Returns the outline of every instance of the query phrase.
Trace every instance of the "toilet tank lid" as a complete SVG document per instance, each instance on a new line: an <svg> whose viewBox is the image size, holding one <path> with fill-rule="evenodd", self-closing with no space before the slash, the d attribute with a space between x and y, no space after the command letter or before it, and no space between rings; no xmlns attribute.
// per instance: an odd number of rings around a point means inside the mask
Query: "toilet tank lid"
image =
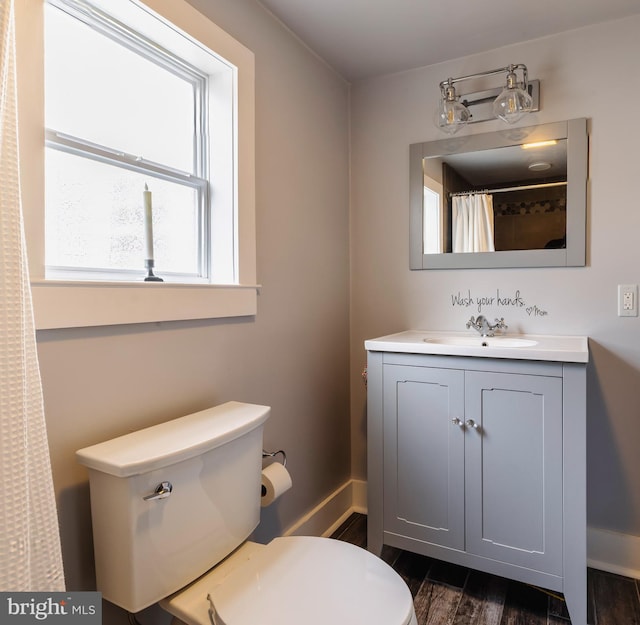
<svg viewBox="0 0 640 625"><path fill-rule="evenodd" d="M89 468L119 477L127 477L148 472L184 460L194 457L229 442L262 425L269 416L271 407L232 401L106 441L77 451L76 460Z"/></svg>

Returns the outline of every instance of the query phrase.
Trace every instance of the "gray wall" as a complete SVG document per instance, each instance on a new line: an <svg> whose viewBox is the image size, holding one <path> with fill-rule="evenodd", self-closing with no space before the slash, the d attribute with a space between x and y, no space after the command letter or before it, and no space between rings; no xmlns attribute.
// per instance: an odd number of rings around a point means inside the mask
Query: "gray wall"
<svg viewBox="0 0 640 625"><path fill-rule="evenodd" d="M365 360L364 339L406 329L460 330L477 309L452 306L452 294L472 290L472 297L515 294L518 289L527 307L487 307L484 314L505 317L511 331L557 334L579 334L591 336L591 363L589 368L588 451L588 516L590 526L640 536L640 453L640 319L617 317L617 284L640 282L640 207L637 190L640 120L613 106L611 98L618 85L630 103L640 99L640 86L635 79L640 51L640 17L636 17L529 42L437 65L360 82L352 90L352 204L351 293L352 464L354 477L366 476L365 393L359 375ZM541 79L542 109L526 124L582 117L590 118L590 159L588 264L586 268L410 271L408 243L408 145L441 137L432 122L440 80L511 64L526 63L530 77ZM487 122L464 132L485 132L499 128L499 122ZM537 317L532 306L549 314Z"/></svg>
<svg viewBox="0 0 640 625"><path fill-rule="evenodd" d="M263 510L258 536L264 540L280 533L350 477L348 377L349 342L348 173L348 86L252 0L210 0L192 3L256 54L257 267L260 289L257 317L233 320L162 323L38 332L38 345L68 589L94 589L90 518L86 470L74 462L75 449L232 399L270 405L273 413L265 428L265 447L286 450L295 488L271 507Z"/></svg>

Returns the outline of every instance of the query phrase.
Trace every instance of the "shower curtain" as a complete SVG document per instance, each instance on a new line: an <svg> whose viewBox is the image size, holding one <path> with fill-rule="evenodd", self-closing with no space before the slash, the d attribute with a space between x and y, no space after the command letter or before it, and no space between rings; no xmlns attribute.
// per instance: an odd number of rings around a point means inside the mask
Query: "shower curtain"
<svg viewBox="0 0 640 625"><path fill-rule="evenodd" d="M452 197L452 246L453 252L478 252L495 251L494 242L494 223L493 200L491 195L481 193L456 196Z"/></svg>
<svg viewBox="0 0 640 625"><path fill-rule="evenodd" d="M52 592L65 590L57 515L52 479L36 345L21 207L18 156L15 56L14 0L0 0L0 303L0 483L1 487L0 518L0 591L41 591Z"/></svg>

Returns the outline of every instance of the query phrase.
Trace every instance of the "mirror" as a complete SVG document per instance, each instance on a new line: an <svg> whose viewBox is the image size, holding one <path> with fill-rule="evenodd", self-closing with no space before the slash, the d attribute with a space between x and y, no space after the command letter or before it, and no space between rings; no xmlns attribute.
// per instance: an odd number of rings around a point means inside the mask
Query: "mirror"
<svg viewBox="0 0 640 625"><path fill-rule="evenodd" d="M588 145L586 119L573 120L414 144L410 146L410 269L584 266L586 243L586 200Z"/></svg>

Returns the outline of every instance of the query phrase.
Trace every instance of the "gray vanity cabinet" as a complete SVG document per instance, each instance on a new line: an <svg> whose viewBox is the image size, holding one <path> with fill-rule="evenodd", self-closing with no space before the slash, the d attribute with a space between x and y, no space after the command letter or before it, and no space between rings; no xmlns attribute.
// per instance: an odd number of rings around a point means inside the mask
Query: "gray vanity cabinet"
<svg viewBox="0 0 640 625"><path fill-rule="evenodd" d="M386 365L384 374L384 456L385 530L407 537L557 575L562 572L562 380L558 377L396 365Z"/></svg>
<svg viewBox="0 0 640 625"><path fill-rule="evenodd" d="M586 624L586 538L584 461L585 445L585 366L581 364L368 351L368 548L378 555L385 544L565 593L574 625Z"/></svg>

